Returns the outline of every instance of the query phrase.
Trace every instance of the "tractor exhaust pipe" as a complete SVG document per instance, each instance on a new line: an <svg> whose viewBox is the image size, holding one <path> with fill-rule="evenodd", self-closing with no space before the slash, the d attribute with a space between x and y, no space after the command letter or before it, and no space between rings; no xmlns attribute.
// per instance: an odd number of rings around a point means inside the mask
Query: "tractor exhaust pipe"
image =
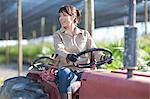
<svg viewBox="0 0 150 99"><path fill-rule="evenodd" d="M127 27L125 27L124 36L124 66L127 70L127 78L132 78L133 74L133 70L135 69L136 63L136 47L137 43L136 45L137 28L135 27L136 19L136 0L129 0L129 15L128 22L129 26Z"/></svg>

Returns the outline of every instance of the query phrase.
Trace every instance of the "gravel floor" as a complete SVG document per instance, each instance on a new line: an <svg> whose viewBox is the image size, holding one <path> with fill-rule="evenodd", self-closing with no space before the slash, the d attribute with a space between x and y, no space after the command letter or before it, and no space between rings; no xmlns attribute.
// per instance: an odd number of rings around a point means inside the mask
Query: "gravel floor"
<svg viewBox="0 0 150 99"><path fill-rule="evenodd" d="M17 64L7 64L9 65L4 64L0 64L0 80L5 80L12 77L18 76L18 74L17 67L18 69ZM28 66L23 66L23 71L22 76L25 76L27 74Z"/></svg>

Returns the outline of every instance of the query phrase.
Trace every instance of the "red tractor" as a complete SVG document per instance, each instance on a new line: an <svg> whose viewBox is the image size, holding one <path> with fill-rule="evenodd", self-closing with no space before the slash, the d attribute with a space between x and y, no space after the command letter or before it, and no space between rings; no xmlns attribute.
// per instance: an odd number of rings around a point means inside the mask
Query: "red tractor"
<svg viewBox="0 0 150 99"><path fill-rule="evenodd" d="M127 79L126 76L126 72L120 71L111 71L99 69L97 70L92 70L84 71L81 76L81 85L75 93L74 92L73 98L76 99L150 99L150 75L137 72L135 72L133 78ZM31 64L29 72L26 77L17 77L11 78L6 80L1 88L0 93L0 99L60 99L60 96L59 91L57 87L58 80L57 73L58 72L54 62L55 60L54 58L48 57L42 57L38 58ZM85 64L73 64L76 66L80 68L90 68L93 66L99 66L106 63L111 60L103 59L105 60L103 60L95 61L93 58L89 63ZM107 55L111 59L112 55L111 51L107 49L97 48L93 48L82 52L78 54L79 58L82 54L92 53L95 51L103 51L103 53Z"/></svg>

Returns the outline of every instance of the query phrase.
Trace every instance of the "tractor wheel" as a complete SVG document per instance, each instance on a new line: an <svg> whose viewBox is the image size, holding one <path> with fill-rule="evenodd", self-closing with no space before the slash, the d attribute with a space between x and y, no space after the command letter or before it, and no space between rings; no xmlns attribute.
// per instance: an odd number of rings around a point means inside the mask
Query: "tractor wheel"
<svg viewBox="0 0 150 99"><path fill-rule="evenodd" d="M0 89L0 99L48 99L47 93L46 95L44 92L43 93L42 86L38 83L33 81L26 77L22 76L18 77L16 77L5 80L4 83Z"/></svg>

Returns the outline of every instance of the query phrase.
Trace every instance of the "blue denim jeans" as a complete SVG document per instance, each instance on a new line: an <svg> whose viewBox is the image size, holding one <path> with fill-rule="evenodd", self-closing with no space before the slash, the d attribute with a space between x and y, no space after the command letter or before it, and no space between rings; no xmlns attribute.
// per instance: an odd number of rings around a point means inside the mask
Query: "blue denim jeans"
<svg viewBox="0 0 150 99"><path fill-rule="evenodd" d="M71 85L72 82L76 81L78 77L75 73L71 71L71 69L65 67L61 67L58 71L58 77L59 81L58 82L58 86L60 93L68 93L72 92Z"/></svg>

